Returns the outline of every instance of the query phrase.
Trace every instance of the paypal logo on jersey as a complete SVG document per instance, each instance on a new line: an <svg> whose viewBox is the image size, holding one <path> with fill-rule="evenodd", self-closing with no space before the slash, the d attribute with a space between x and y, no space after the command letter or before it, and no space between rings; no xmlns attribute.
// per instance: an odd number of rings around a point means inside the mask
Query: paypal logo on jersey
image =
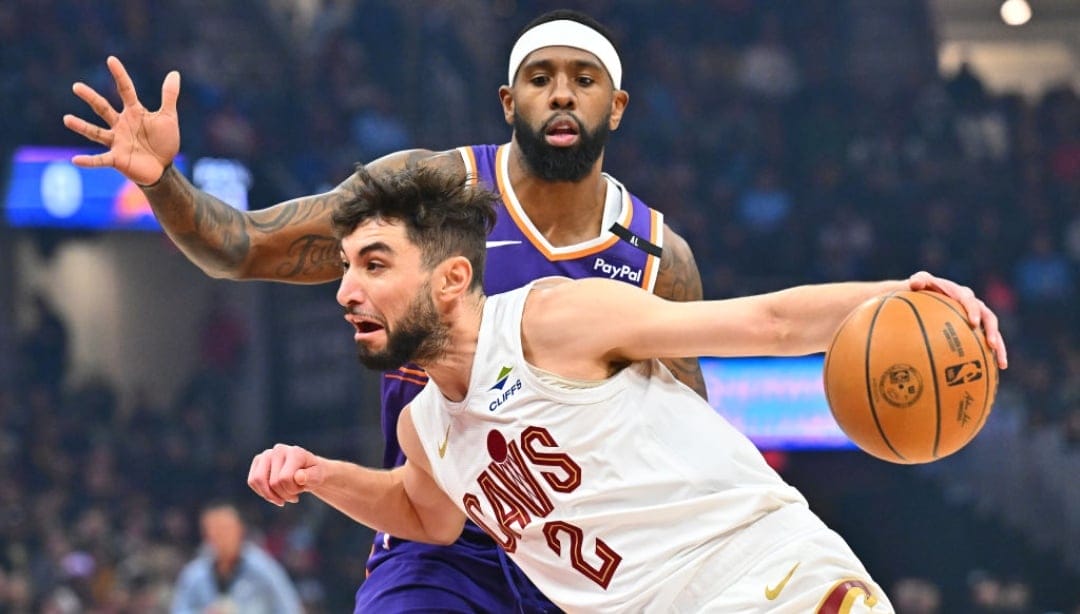
<svg viewBox="0 0 1080 614"><path fill-rule="evenodd" d="M496 390L502 393L489 404L489 411L493 412L522 388L522 383L520 379L515 379L515 381L507 387L508 378L513 368L505 366L501 368L494 385L488 391Z"/></svg>
<svg viewBox="0 0 1080 614"><path fill-rule="evenodd" d="M610 279L617 280L624 280L635 283L640 283L642 278L643 270L626 264L621 265L608 263L601 257L597 257L594 263L593 271L599 271Z"/></svg>

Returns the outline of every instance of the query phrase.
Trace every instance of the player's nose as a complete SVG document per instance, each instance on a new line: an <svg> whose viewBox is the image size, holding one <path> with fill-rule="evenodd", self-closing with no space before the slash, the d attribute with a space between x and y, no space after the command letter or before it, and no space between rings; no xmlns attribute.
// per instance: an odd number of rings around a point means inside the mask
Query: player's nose
<svg viewBox="0 0 1080 614"><path fill-rule="evenodd" d="M362 303L366 296L359 283L350 275L347 272L341 279L336 296L337 302L343 307L348 307L349 305Z"/></svg>
<svg viewBox="0 0 1080 614"><path fill-rule="evenodd" d="M559 74L552 81L552 86L549 101L549 106L552 110L561 109L574 109L576 105L576 94L573 89L571 80L567 75Z"/></svg>

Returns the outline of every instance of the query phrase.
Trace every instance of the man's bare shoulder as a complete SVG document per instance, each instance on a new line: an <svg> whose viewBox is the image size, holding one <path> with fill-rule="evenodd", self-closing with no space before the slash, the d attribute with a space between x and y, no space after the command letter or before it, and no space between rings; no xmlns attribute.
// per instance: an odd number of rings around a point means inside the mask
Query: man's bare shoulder
<svg viewBox="0 0 1080 614"><path fill-rule="evenodd" d="M532 290L544 290L560 286L567 283L575 281L574 279L562 276L550 276L540 278L534 281L532 285Z"/></svg>
<svg viewBox="0 0 1080 614"><path fill-rule="evenodd" d="M604 278L593 277L579 278L570 278L558 276L539 278L532 284L525 306L526 313L531 313L540 316L542 320L547 321L559 317L569 317L580 320L592 316L597 305L613 299L617 300L627 292L644 292L638 287Z"/></svg>

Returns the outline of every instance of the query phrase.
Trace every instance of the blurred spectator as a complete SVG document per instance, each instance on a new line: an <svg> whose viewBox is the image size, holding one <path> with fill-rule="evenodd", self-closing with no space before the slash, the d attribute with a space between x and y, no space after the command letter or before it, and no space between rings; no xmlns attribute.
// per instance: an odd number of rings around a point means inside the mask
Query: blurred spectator
<svg viewBox="0 0 1080 614"><path fill-rule="evenodd" d="M200 517L204 546L200 554L183 569L177 582L171 608L172 614L261 614L298 614L303 611L299 596L285 569L260 547L245 539L245 527L238 510L230 504L216 503L206 507Z"/></svg>
<svg viewBox="0 0 1080 614"><path fill-rule="evenodd" d="M892 588L890 598L897 612L904 614L937 614L941 611L941 594L939 588L931 582L920 578L901 578Z"/></svg>
<svg viewBox="0 0 1080 614"><path fill-rule="evenodd" d="M35 326L22 338L20 350L21 362L25 370L22 379L24 385L41 386L54 395L58 395L67 374L69 335L66 324L44 296L37 294L34 298L34 306Z"/></svg>
<svg viewBox="0 0 1080 614"><path fill-rule="evenodd" d="M246 321L237 311L220 293L215 293L208 299L209 309L202 319L199 330L200 360L207 369L229 376L235 376L242 366L247 353L250 332Z"/></svg>
<svg viewBox="0 0 1080 614"><path fill-rule="evenodd" d="M1026 581L1018 578L1013 578L1008 580L1004 583L1001 591L999 608L1001 612L1007 613L1026 614L1032 612L1031 595L1031 588Z"/></svg>
<svg viewBox="0 0 1080 614"><path fill-rule="evenodd" d="M821 279L860 279L868 277L873 247L875 243L875 231L871 222L850 203L842 202L836 204L829 213L829 217L821 222L817 233L818 251L818 268Z"/></svg>
<svg viewBox="0 0 1080 614"><path fill-rule="evenodd" d="M780 16L774 13L768 13L763 16L758 39L745 50L739 63L737 78L739 84L750 94L772 102L782 102L796 92L800 85L801 80L798 67L791 53L783 42Z"/></svg>
<svg viewBox="0 0 1080 614"><path fill-rule="evenodd" d="M764 236L772 235L780 230L792 213L793 202L790 193L781 185L776 169L770 166L765 166L756 173L753 184L744 191L738 206L739 220L753 235Z"/></svg>
<svg viewBox="0 0 1080 614"><path fill-rule="evenodd" d="M408 149L412 146L406 125L395 112L396 105L392 102L390 94L379 91L368 106L358 111L351 120L351 130L354 141L361 146L360 157L365 160L372 160L392 152Z"/></svg>
<svg viewBox="0 0 1080 614"><path fill-rule="evenodd" d="M1076 282L1073 269L1065 255L1055 245L1054 236L1048 228L1039 228L1030 238L1027 250L1015 265L1014 274L1014 285L1019 295L1025 316L1025 323L1034 333L1052 340L1062 322L1068 323L1074 313L1073 301L1076 295Z"/></svg>
<svg viewBox="0 0 1080 614"><path fill-rule="evenodd" d="M976 74L970 62L964 61L960 66L955 74L947 81L946 88L951 99L959 106L963 108L969 108L981 106L986 97L985 89L980 78Z"/></svg>
<svg viewBox="0 0 1080 614"><path fill-rule="evenodd" d="M987 614L998 612L1001 601L1002 586L1000 581L992 575L982 570L973 570L968 575L967 579L969 595L968 611L972 614Z"/></svg>

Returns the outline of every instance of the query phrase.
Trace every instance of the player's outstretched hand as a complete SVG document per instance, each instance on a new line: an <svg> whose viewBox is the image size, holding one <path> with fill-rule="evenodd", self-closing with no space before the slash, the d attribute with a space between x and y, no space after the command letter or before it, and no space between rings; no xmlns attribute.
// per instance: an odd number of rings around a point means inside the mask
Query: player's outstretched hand
<svg viewBox="0 0 1080 614"><path fill-rule="evenodd" d="M997 317L982 300L977 297L972 289L952 281L935 276L925 271L919 271L911 276L908 280L911 290L932 290L946 295L958 301L964 309L970 322L974 326L983 326L987 342L997 358L999 368L1006 369L1008 365L1006 348L1004 340L999 329L999 322Z"/></svg>
<svg viewBox="0 0 1080 614"><path fill-rule="evenodd" d="M77 155L72 158L72 163L81 167L112 167L137 184L148 185L155 183L179 151L180 141L179 126L176 106L180 87L180 74L176 71L170 71L163 81L160 110L151 112L140 103L131 78L119 60L113 56L107 58L107 65L114 79L123 107L119 112L100 94L86 84L78 82L73 85L73 93L88 104L106 124L106 129L69 114L63 116L63 122L66 127L90 140L105 146L109 151L95 155Z"/></svg>
<svg viewBox="0 0 1080 614"><path fill-rule="evenodd" d="M301 447L279 443L255 456L249 471L248 484L257 494L275 505L282 506L286 503L297 503L301 494L321 484L324 474L322 465L323 459Z"/></svg>

